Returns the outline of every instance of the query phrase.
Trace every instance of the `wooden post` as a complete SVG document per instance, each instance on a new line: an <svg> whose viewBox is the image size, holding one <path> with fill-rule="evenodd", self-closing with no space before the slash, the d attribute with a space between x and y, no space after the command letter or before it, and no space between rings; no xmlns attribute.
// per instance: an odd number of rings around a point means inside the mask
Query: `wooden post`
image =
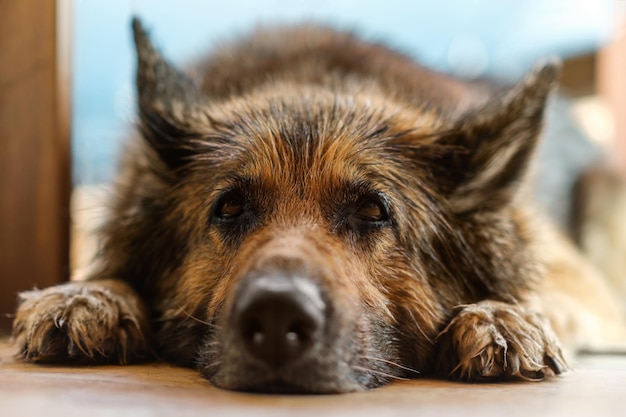
<svg viewBox="0 0 626 417"><path fill-rule="evenodd" d="M70 0L0 0L0 329L8 329L12 320L5 315L13 313L16 306L16 292L35 287L44 287L64 281L69 277L69 201L71 189L70 168L69 112L70 96L69 86Z"/></svg>
<svg viewBox="0 0 626 417"><path fill-rule="evenodd" d="M598 91L606 100L614 115L615 123L615 152L611 152L612 162L622 174L626 177L626 16L623 16L614 41L600 52L598 56Z"/></svg>

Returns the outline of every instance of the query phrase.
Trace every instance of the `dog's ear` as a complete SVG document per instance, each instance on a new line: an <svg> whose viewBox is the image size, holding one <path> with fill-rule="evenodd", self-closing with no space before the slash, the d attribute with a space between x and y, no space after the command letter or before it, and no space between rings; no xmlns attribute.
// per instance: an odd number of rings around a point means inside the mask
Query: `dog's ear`
<svg viewBox="0 0 626 417"><path fill-rule="evenodd" d="M185 163L192 152L189 143L189 139L193 138L198 129L198 124L206 123L206 116L198 104L200 100L195 86L191 79L179 71L162 56L152 43L147 33L139 19L135 17L132 21L132 26L137 55L137 65L136 80L139 121L139 125L142 135L157 153L165 164L172 169L176 169Z"/></svg>
<svg viewBox="0 0 626 417"><path fill-rule="evenodd" d="M465 213L480 209L497 210L511 202L517 195L521 185L524 181L530 160L534 153L542 128L546 103L560 72L560 63L555 60L537 66L517 84L497 94L482 107L468 111L456 121L449 135L442 137L438 144L441 148L435 162L434 174L441 178L445 178L447 184L445 192L448 196L452 210L457 213Z"/></svg>

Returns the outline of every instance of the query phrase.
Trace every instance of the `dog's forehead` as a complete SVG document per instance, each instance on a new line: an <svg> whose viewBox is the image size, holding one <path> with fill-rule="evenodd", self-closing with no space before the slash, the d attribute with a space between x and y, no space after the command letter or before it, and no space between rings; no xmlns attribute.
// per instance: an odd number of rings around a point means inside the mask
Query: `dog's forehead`
<svg viewBox="0 0 626 417"><path fill-rule="evenodd" d="M439 113L427 106L419 107L397 102L386 97L359 93L343 94L322 89L312 90L302 89L297 91L262 93L231 104L221 111L221 124L227 125L234 150L229 155L239 159L243 168L274 167L284 173L294 172L298 170L331 172L338 167L373 166L393 150L393 141L403 136L426 137L444 128L446 123Z"/></svg>
<svg viewBox="0 0 626 417"><path fill-rule="evenodd" d="M241 145L238 152L233 154L237 162L231 166L238 171L238 175L256 179L275 188L293 186L294 182L303 185L324 181L332 183L365 181L365 177L373 176L377 173L382 162L392 157L393 151L389 144L390 139L410 128L383 114L367 113L356 107L352 113L322 108L283 108L274 108L263 118L253 120L249 119L245 128L239 131L234 139Z"/></svg>

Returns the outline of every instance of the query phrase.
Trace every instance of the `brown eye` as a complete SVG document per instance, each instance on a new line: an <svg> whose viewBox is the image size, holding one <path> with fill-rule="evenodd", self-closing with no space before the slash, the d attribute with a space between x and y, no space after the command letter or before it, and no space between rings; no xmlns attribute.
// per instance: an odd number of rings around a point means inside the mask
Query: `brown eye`
<svg viewBox="0 0 626 417"><path fill-rule="evenodd" d="M227 218L232 218L238 216L243 210L241 202L237 200L227 200L222 206L219 213L220 217Z"/></svg>
<svg viewBox="0 0 626 417"><path fill-rule="evenodd" d="M220 219L227 220L233 219L239 216L243 213L244 209L244 200L242 195L235 192L231 192L222 197L218 202L215 212L214 216Z"/></svg>
<svg viewBox="0 0 626 417"><path fill-rule="evenodd" d="M383 201L377 197L373 197L366 200L359 205L355 213L358 218L363 221L374 222L385 221L389 219L387 208Z"/></svg>

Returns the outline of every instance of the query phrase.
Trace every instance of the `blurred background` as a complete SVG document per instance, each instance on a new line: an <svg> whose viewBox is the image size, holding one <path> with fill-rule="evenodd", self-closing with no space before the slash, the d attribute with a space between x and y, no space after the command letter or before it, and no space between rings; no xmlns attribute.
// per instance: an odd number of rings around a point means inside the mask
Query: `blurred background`
<svg viewBox="0 0 626 417"><path fill-rule="evenodd" d="M256 25L312 21L356 31L369 39L382 41L414 57L428 67L464 78L493 77L509 81L519 78L538 59L557 55L566 59L592 55L615 37L619 22L620 4L612 0L536 0L514 1L482 0L423 0L412 2L401 0L235 0L223 1L185 0L174 2L163 0L140 0L105 2L74 0L73 109L73 178L75 184L90 184L110 181L116 167L112 162L134 116L133 52L130 28L131 15L138 14L151 30L155 42L172 61L180 66L206 52L219 41L244 34ZM584 84L591 81L580 79L578 85L570 85L576 94L593 92ZM611 126L605 126L601 132L592 132L602 140L609 140Z"/></svg>

